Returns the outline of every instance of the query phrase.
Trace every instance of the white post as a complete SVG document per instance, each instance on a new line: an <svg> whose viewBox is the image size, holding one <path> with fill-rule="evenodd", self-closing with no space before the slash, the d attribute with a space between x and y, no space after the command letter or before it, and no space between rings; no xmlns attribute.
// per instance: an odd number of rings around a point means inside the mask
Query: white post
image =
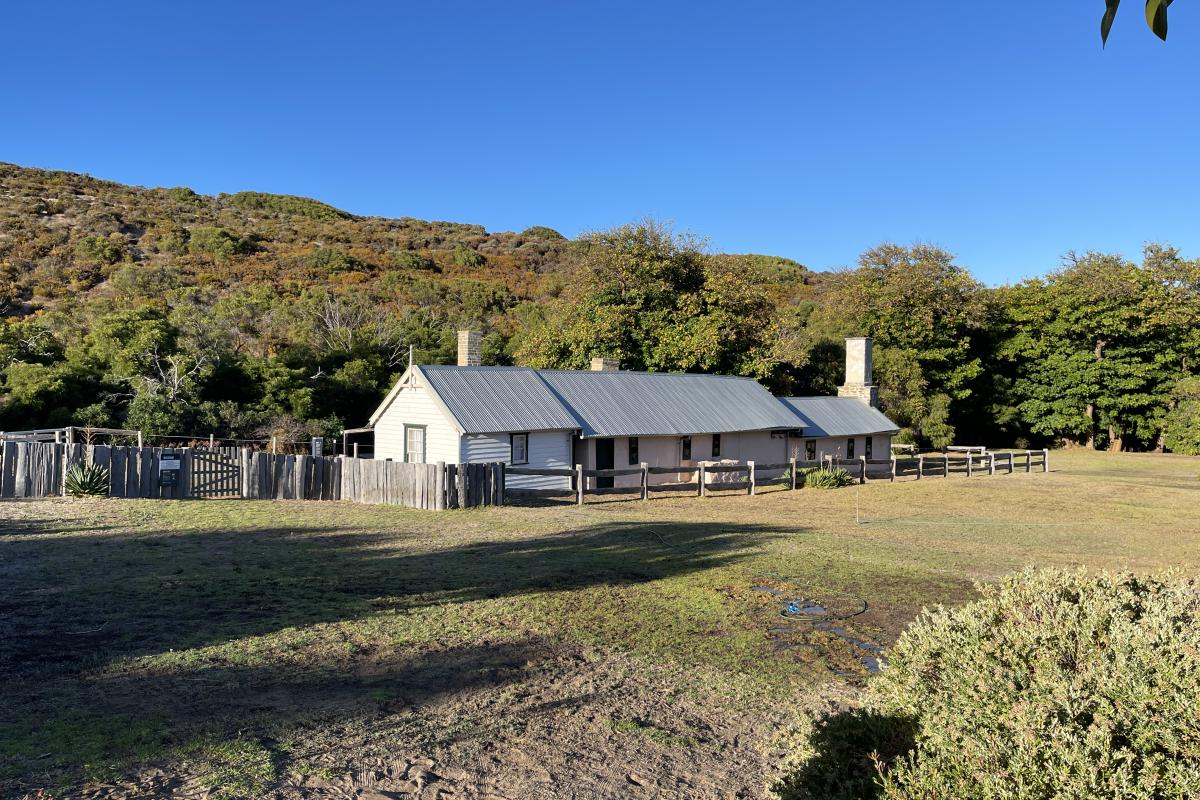
<svg viewBox="0 0 1200 800"><path fill-rule="evenodd" d="M923 454L918 454L917 458L918 462L917 480L921 479L923 475L924 463L924 459Z"/></svg>
<svg viewBox="0 0 1200 800"><path fill-rule="evenodd" d="M943 471L943 477L948 479L949 475L949 455L943 455L944 466Z"/></svg>
<svg viewBox="0 0 1200 800"><path fill-rule="evenodd" d="M583 505L585 501L585 482L584 469L582 464L575 464L577 492L577 505Z"/></svg>
<svg viewBox="0 0 1200 800"><path fill-rule="evenodd" d="M641 498L643 501L648 500L648 462L641 462L640 466L641 470Z"/></svg>
<svg viewBox="0 0 1200 800"><path fill-rule="evenodd" d="M1043 472L1049 472L1048 463L1048 457L1049 453L1048 449L1043 449Z"/></svg>
<svg viewBox="0 0 1200 800"><path fill-rule="evenodd" d="M752 459L747 461L748 469L748 495L754 496L755 492L755 484L756 480L755 463Z"/></svg>
<svg viewBox="0 0 1200 800"><path fill-rule="evenodd" d="M891 462L890 481L894 482L896 478L896 457L893 455L891 458Z"/></svg>
<svg viewBox="0 0 1200 800"><path fill-rule="evenodd" d="M790 458L791 482L791 490L796 490L798 477L797 474L797 458Z"/></svg>
<svg viewBox="0 0 1200 800"><path fill-rule="evenodd" d="M698 496L703 497L707 496L706 491L706 467L705 462L700 462L697 468L698 486Z"/></svg>
<svg viewBox="0 0 1200 800"><path fill-rule="evenodd" d="M967 453L967 476L971 477L973 473L973 453L968 450Z"/></svg>
<svg viewBox="0 0 1200 800"><path fill-rule="evenodd" d="M215 445L215 439L214 434L210 433L209 438L209 449L214 449Z"/></svg>
<svg viewBox="0 0 1200 800"><path fill-rule="evenodd" d="M138 448L143 448L143 433L140 429L137 433L137 444Z"/></svg>
<svg viewBox="0 0 1200 800"><path fill-rule="evenodd" d="M867 477L867 460L865 455L859 457L860 463L860 484L865 484Z"/></svg>
<svg viewBox="0 0 1200 800"><path fill-rule="evenodd" d="M989 456L989 476L993 476L995 473L995 453L990 451Z"/></svg>
<svg viewBox="0 0 1200 800"><path fill-rule="evenodd" d="M356 441L353 445L353 457L358 459L359 455L359 443ZM274 439L272 439L272 451L274 451Z"/></svg>
<svg viewBox="0 0 1200 800"><path fill-rule="evenodd" d="M270 442L270 450L271 454L276 454L276 441L277 437L272 435Z"/></svg>

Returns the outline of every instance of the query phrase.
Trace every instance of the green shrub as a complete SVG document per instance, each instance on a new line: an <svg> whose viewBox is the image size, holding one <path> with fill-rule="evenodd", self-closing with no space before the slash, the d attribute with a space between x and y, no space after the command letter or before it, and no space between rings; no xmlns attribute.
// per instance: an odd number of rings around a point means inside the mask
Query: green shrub
<svg viewBox="0 0 1200 800"><path fill-rule="evenodd" d="M551 228L544 226L533 226L523 230L520 237L527 238L535 238L553 241L565 241L566 237L559 232Z"/></svg>
<svg viewBox="0 0 1200 800"><path fill-rule="evenodd" d="M247 210L261 211L296 216L300 216L322 221L354 219L352 214L322 202L306 197L246 191L224 196L234 205Z"/></svg>
<svg viewBox="0 0 1200 800"><path fill-rule="evenodd" d="M1164 421L1163 444L1173 452L1188 455L1200 455L1200 377L1188 377L1178 382L1172 393L1173 406L1168 412Z"/></svg>
<svg viewBox="0 0 1200 800"><path fill-rule="evenodd" d="M409 250L397 250L390 253L390 259L395 267L402 269L433 270L437 267L433 260L415 251Z"/></svg>
<svg viewBox="0 0 1200 800"><path fill-rule="evenodd" d="M359 269L364 265L339 247L321 247L304 258L306 265L322 272L331 273L350 271Z"/></svg>
<svg viewBox="0 0 1200 800"><path fill-rule="evenodd" d="M1195 579L1027 570L995 585L979 586L983 598L959 608L926 611L887 654L887 667L869 683L865 708L825 720L815 730L812 753L800 771L780 788L784 798L884 797L893 800L924 798L1051 798L1077 800L1094 797L1143 799L1200 797L1200 584ZM837 792L828 790L839 767L845 778ZM880 754L869 771L863 759L878 747Z"/></svg>
<svg viewBox="0 0 1200 800"><path fill-rule="evenodd" d="M464 246L459 246L454 249L452 253L452 260L455 265L468 268L475 268L483 266L486 262L486 258L481 254Z"/></svg>
<svg viewBox="0 0 1200 800"><path fill-rule="evenodd" d="M851 485L857 481L846 469L838 468L819 467L821 468L809 468L800 471L800 477L804 486L821 489L827 489L838 488ZM798 484L802 482L798 480Z"/></svg>
<svg viewBox="0 0 1200 800"><path fill-rule="evenodd" d="M250 251L249 244L229 231L222 228L211 226L197 226L190 231L190 237L188 243L188 249L190 253L211 255L219 260Z"/></svg>
<svg viewBox="0 0 1200 800"><path fill-rule="evenodd" d="M109 488L109 470L104 465L88 464L75 464L67 472L64 479L65 490L68 495L74 497L97 496L107 496Z"/></svg>
<svg viewBox="0 0 1200 800"><path fill-rule="evenodd" d="M79 240L74 247L74 253L76 258L82 261L107 265L114 264L124 256L124 249L122 244L109 238L101 236L88 236Z"/></svg>

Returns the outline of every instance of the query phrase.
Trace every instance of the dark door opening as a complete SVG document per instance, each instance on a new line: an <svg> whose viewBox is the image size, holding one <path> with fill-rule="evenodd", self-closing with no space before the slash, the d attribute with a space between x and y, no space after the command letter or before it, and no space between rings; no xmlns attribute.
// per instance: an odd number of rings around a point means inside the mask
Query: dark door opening
<svg viewBox="0 0 1200 800"><path fill-rule="evenodd" d="M614 446L614 440L610 438L599 438L595 440L596 454L596 470L615 469ZM613 476L596 478L596 488L612 488L614 484Z"/></svg>

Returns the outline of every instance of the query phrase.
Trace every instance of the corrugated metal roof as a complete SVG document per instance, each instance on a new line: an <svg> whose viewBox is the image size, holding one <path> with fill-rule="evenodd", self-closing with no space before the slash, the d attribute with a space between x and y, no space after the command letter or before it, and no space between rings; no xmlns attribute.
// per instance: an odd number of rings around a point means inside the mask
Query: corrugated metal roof
<svg viewBox="0 0 1200 800"><path fill-rule="evenodd" d="M582 427L580 422L562 403L533 369L521 367L463 367L439 365L428 365L417 368L424 381L436 394L466 433L485 433L511 431L572 430Z"/></svg>
<svg viewBox="0 0 1200 800"><path fill-rule="evenodd" d="M584 436L635 436L672 435L798 428L803 423L754 379L687 373L665 373L538 370L539 375L580 420Z"/></svg>
<svg viewBox="0 0 1200 800"><path fill-rule="evenodd" d="M786 405L804 421L804 436L831 437L898 432L899 427L878 410L853 397L839 397L820 396L781 398L782 403Z"/></svg>

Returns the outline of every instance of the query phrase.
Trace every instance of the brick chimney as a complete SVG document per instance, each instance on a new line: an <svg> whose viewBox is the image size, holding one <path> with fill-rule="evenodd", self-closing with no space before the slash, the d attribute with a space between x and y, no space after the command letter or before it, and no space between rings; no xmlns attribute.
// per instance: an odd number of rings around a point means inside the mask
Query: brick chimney
<svg viewBox="0 0 1200 800"><path fill-rule="evenodd" d="M595 357L591 359L590 371L599 371L604 372L619 371L620 367L620 363L618 359L602 357Z"/></svg>
<svg viewBox="0 0 1200 800"><path fill-rule="evenodd" d="M846 363L844 384L838 388L838 397L854 397L873 407L878 407L878 387L873 384L872 341L871 337L849 337L845 339L846 351Z"/></svg>
<svg viewBox="0 0 1200 800"><path fill-rule="evenodd" d="M481 335L479 331L461 330L458 333L458 343L457 362L458 366L481 366Z"/></svg>

